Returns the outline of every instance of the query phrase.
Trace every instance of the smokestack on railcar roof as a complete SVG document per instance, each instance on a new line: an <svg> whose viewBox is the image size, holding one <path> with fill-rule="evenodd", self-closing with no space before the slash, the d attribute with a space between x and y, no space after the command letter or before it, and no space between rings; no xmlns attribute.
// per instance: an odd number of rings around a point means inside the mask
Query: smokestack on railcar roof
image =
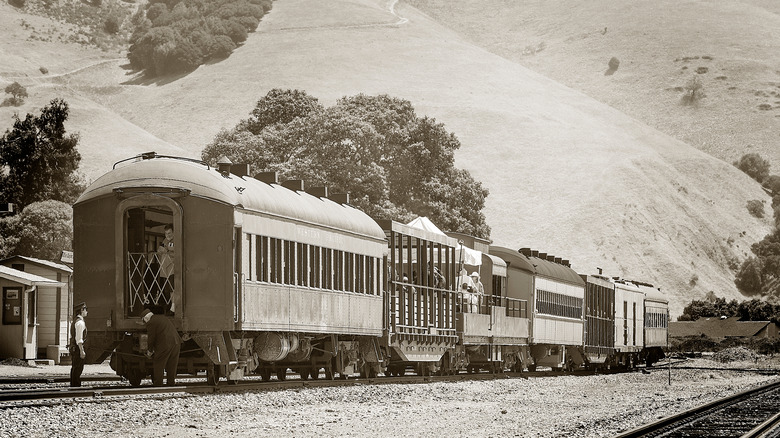
<svg viewBox="0 0 780 438"><path fill-rule="evenodd" d="M264 171L266 172L261 172L254 175L254 178L261 182L268 184L279 184L278 172L274 171Z"/></svg>
<svg viewBox="0 0 780 438"><path fill-rule="evenodd" d="M231 165L230 170L230 172L239 177L243 177L249 175L250 173L250 165L247 163L241 163L239 164L235 164Z"/></svg>
<svg viewBox="0 0 780 438"><path fill-rule="evenodd" d="M231 169L232 163L227 157L223 155L218 161L217 164L218 171L224 175L225 175L229 174Z"/></svg>
<svg viewBox="0 0 780 438"><path fill-rule="evenodd" d="M328 196L328 187L324 186L318 186L316 187L311 187L306 189L306 192L311 195L314 196L322 198L327 198Z"/></svg>
<svg viewBox="0 0 780 438"><path fill-rule="evenodd" d="M304 182L305 181L297 179L299 180L289 180L282 182L282 186L288 189L296 191L305 191Z"/></svg>

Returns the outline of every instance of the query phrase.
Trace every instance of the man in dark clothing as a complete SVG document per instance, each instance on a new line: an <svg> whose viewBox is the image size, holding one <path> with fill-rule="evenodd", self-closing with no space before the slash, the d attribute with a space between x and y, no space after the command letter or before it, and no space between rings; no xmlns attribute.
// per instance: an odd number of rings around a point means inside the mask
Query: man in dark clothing
<svg viewBox="0 0 780 438"><path fill-rule="evenodd" d="M162 386L163 382L163 369L167 377L167 386L174 386L180 352L180 345L182 341L176 329L171 320L163 315L159 315L153 314L150 309L145 309L142 313L142 320L146 326L148 337L148 351L147 355L151 355L153 362L153 382L154 386Z"/></svg>

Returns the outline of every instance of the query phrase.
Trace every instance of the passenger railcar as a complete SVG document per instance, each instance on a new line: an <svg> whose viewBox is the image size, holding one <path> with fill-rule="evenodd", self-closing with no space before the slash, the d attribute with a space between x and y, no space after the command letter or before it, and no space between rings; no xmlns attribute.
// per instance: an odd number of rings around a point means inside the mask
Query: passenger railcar
<svg viewBox="0 0 780 438"><path fill-rule="evenodd" d="M515 250L497 246L490 246L490 253L503 259L508 264L508 297L527 301L530 305L530 331L529 335L531 360L524 360L524 364L531 372L539 366L548 366L554 369L572 369L585 364L584 347L584 320L583 307L585 295L585 284L578 274L570 268L568 261L526 248Z"/></svg>

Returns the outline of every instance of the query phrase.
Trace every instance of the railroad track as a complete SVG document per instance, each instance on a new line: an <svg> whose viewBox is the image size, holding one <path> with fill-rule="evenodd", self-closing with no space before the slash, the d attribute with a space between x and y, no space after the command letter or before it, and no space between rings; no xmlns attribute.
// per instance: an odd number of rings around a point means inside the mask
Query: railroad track
<svg viewBox="0 0 780 438"><path fill-rule="evenodd" d="M750 438L780 436L780 380L733 395L704 405L679 414L664 418L618 435L614 438L665 437L670 438L687 437L728 438L737 437Z"/></svg>

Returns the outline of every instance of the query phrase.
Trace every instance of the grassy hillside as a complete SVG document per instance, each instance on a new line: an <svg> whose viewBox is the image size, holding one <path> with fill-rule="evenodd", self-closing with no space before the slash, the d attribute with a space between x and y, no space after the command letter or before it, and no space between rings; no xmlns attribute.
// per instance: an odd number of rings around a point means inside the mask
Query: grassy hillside
<svg viewBox="0 0 780 438"><path fill-rule="evenodd" d="M147 149L198 157L201 149L221 129L247 117L257 100L272 88L302 88L328 106L344 95L385 93L411 100L420 114L433 116L458 135L463 145L455 159L491 190L486 212L495 243L514 248L529 246L573 261L574 269L587 274L602 266L608 275L619 275L655 283L671 296L674 315L681 313L683 303L713 290L718 296L737 297L732 270L749 252L749 245L767 234L770 220L758 220L749 215L744 204L751 199L769 200L758 185L732 166L652 128L607 105L475 45L411 7L378 0L342 0L325 3L314 0L279 0L245 44L224 62L203 66L188 75L151 81L123 68L125 61L94 53L107 62L64 63L58 80L41 79L35 63L22 70L0 63L0 80L9 81L12 76L36 77L25 112L59 95L72 103L74 116L68 128L82 133L81 151L86 165L109 169L109 156L128 156ZM67 52L70 47L42 45L39 49ZM0 121L12 110L0 107ZM0 18L10 9L2 5Z"/></svg>
<svg viewBox="0 0 780 438"><path fill-rule="evenodd" d="M780 7L780 2L769 0L680 1L670 0L623 2L600 0L573 3L565 0L535 1L492 0L488 2L461 0L408 0L412 4L480 46L609 105L657 129L730 163L748 152L757 152L772 163L772 172L780 175L780 147L777 134L780 130ZM694 75L701 80L706 97L695 107L680 105L681 90ZM618 70L608 73L608 62L614 56L620 61Z"/></svg>

